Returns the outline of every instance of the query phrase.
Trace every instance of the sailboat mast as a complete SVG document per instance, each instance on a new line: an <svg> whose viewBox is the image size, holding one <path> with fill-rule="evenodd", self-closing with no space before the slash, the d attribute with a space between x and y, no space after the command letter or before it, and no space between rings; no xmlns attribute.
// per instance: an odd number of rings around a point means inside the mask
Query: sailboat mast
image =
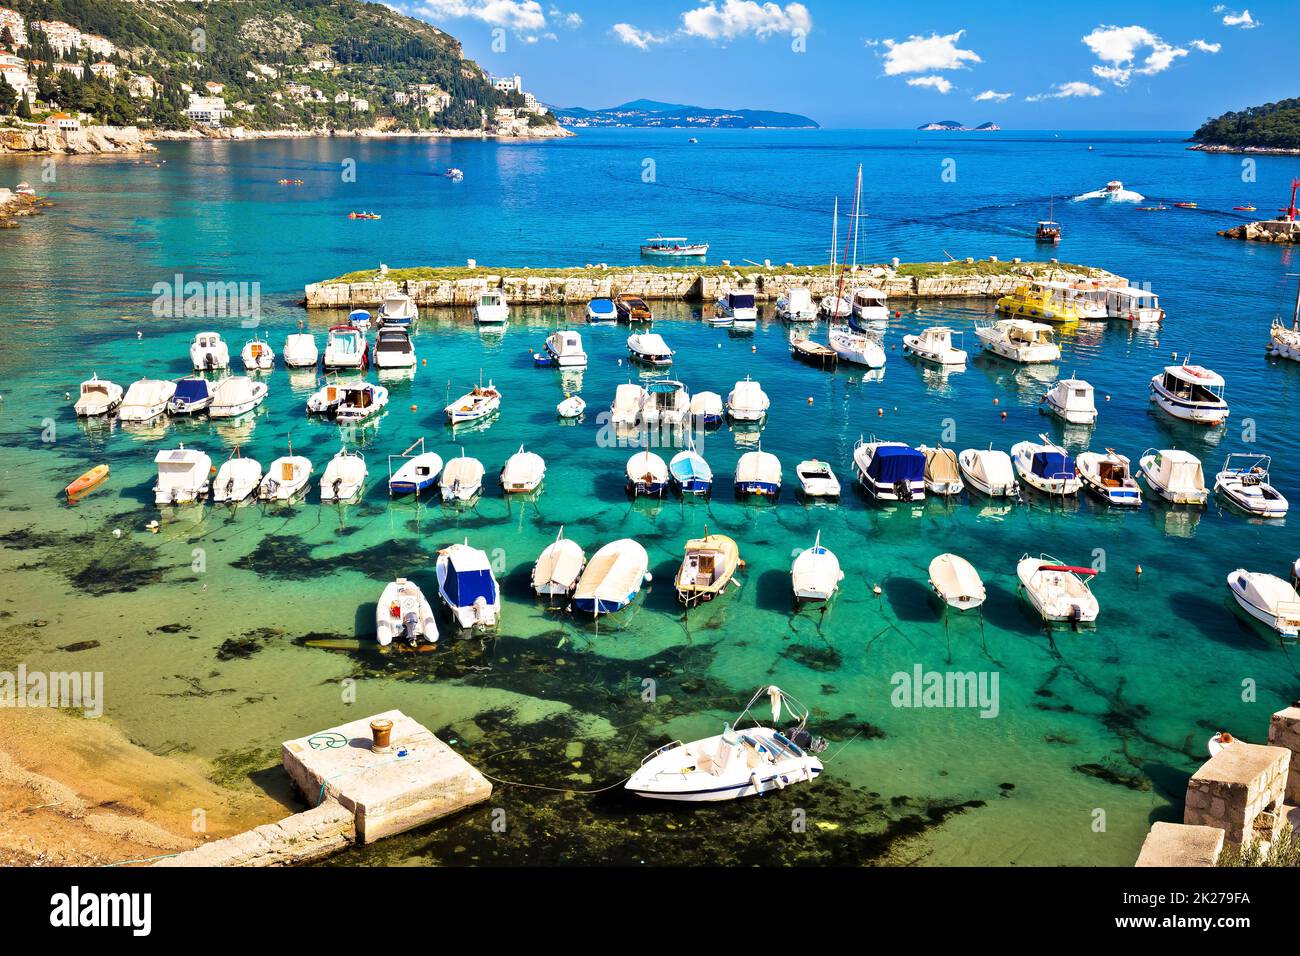
<svg viewBox="0 0 1300 956"><path fill-rule="evenodd" d="M1293 324L1295 327L1300 328L1300 276L1298 276L1295 308L1293 316Z"/></svg>
<svg viewBox="0 0 1300 956"><path fill-rule="evenodd" d="M852 262L853 268L856 272L858 252L858 234L861 199L862 179L862 165L859 163L857 173L853 220L853 257Z"/></svg>
<svg viewBox="0 0 1300 956"><path fill-rule="evenodd" d="M830 275L833 276L836 263L836 250L838 242L838 195L835 198L833 221L832 242L830 252Z"/></svg>

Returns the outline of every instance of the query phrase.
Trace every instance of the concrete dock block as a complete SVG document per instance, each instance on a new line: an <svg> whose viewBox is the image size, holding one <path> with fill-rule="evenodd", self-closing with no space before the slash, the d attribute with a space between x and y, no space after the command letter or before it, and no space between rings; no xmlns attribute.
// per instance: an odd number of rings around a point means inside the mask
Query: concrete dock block
<svg viewBox="0 0 1300 956"><path fill-rule="evenodd" d="M1157 822L1152 827L1145 840L1135 865L1139 867L1215 867L1224 845L1225 832L1218 827Z"/></svg>
<svg viewBox="0 0 1300 956"><path fill-rule="evenodd" d="M1294 705L1272 714L1268 738L1269 745L1287 749L1291 754L1287 784L1285 793L1287 802L1293 806L1300 806L1300 705Z"/></svg>
<svg viewBox="0 0 1300 956"><path fill-rule="evenodd" d="M1271 843L1280 827L1279 809L1283 803L1291 752L1283 748L1251 744L1237 740L1206 761L1189 780L1184 810L1184 824L1218 827L1225 831L1227 844L1240 845L1257 838Z"/></svg>

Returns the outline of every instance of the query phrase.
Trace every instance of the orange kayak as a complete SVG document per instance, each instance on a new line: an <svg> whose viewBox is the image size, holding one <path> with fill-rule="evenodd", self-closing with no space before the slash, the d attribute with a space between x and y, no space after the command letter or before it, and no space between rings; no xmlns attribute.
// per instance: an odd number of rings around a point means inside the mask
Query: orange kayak
<svg viewBox="0 0 1300 956"><path fill-rule="evenodd" d="M71 502L93 489L106 480L110 471L108 464L100 464L90 469L65 488L67 499Z"/></svg>

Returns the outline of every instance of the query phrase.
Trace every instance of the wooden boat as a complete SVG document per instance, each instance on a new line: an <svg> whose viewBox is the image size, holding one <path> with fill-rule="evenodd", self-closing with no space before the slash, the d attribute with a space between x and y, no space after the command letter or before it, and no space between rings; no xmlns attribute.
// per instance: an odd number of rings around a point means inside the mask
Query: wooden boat
<svg viewBox="0 0 1300 956"><path fill-rule="evenodd" d="M644 323L648 324L653 322L653 314L650 308L643 300L636 296L628 294L619 294L615 300L615 306L618 321L630 323Z"/></svg>
<svg viewBox="0 0 1300 956"><path fill-rule="evenodd" d="M1140 506L1142 501L1141 489L1131 471L1129 458L1107 447L1105 454L1091 451L1079 453L1076 459L1078 475L1085 489L1092 493L1108 504L1133 507Z"/></svg>
<svg viewBox="0 0 1300 956"><path fill-rule="evenodd" d="M709 534L706 527L705 537L688 540L685 545L685 554L676 576L675 585L679 600L688 607L710 600L724 592L727 586L731 582L740 563L737 544L733 539L725 535Z"/></svg>
<svg viewBox="0 0 1300 956"><path fill-rule="evenodd" d="M500 393L490 380L487 386L477 385L469 392L447 405L444 410L449 424L453 426L486 418L499 410L501 398Z"/></svg>
<svg viewBox="0 0 1300 956"><path fill-rule="evenodd" d="M835 350L824 344L810 339L804 339L791 342L791 354L794 359L824 368L833 368L838 364L839 356Z"/></svg>
<svg viewBox="0 0 1300 956"><path fill-rule="evenodd" d="M109 477L110 467L106 464L99 464L88 470L66 487L65 492L68 502L71 503L103 483Z"/></svg>

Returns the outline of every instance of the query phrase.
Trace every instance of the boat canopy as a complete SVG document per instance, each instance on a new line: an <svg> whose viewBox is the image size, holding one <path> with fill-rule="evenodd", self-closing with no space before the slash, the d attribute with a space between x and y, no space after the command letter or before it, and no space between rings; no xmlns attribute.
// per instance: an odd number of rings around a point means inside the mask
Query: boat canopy
<svg viewBox="0 0 1300 956"><path fill-rule="evenodd" d="M867 471L868 476L879 483L890 484L900 481L915 482L923 480L926 468L926 456L918 450L905 445L879 445L874 450Z"/></svg>
<svg viewBox="0 0 1300 956"><path fill-rule="evenodd" d="M951 449L939 447L926 451L925 480L935 482L952 482L960 479L956 453Z"/></svg>
<svg viewBox="0 0 1300 956"><path fill-rule="evenodd" d="M213 404L218 406L233 405L241 404L252 399L255 393L254 383L252 379L246 376L230 376L219 381L212 390Z"/></svg>
<svg viewBox="0 0 1300 956"><path fill-rule="evenodd" d="M200 400L209 397L212 392L209 381L201 378L186 378L178 381L174 395L175 400L188 403ZM83 395L85 390L83 386Z"/></svg>
<svg viewBox="0 0 1300 956"><path fill-rule="evenodd" d="M1202 464L1197 457L1185 451L1172 449L1158 452L1153 464L1160 483L1172 491L1204 491L1205 485Z"/></svg>
<svg viewBox="0 0 1300 956"><path fill-rule="evenodd" d="M591 299L588 305L589 309L594 313L599 314L613 314L615 311L613 300L606 298Z"/></svg>
<svg viewBox="0 0 1300 956"><path fill-rule="evenodd" d="M669 243L680 244L684 244L688 242L688 237L674 237L656 236L654 237L649 237L644 241L648 244L665 244Z"/></svg>
<svg viewBox="0 0 1300 956"><path fill-rule="evenodd" d="M861 301L870 301L879 302L884 301L887 297L885 291L878 289L866 287L855 289L853 294L855 299Z"/></svg>
<svg viewBox="0 0 1300 956"><path fill-rule="evenodd" d="M1167 376L1195 385L1209 389L1225 387L1225 380L1218 374L1211 370L1201 366L1187 364L1179 366L1168 366L1165 370Z"/></svg>
<svg viewBox="0 0 1300 956"><path fill-rule="evenodd" d="M1045 450L1033 453L1031 464L1032 473L1040 477L1051 479L1075 475L1075 464L1067 453L1057 450Z"/></svg>
<svg viewBox="0 0 1300 956"><path fill-rule="evenodd" d="M735 383L731 399L732 406L743 408L755 408L766 407L766 397L759 382L751 380L747 380Z"/></svg>
<svg viewBox="0 0 1300 956"><path fill-rule="evenodd" d="M726 297L729 306L734 309L746 309L755 307L755 295L748 293L743 293L729 292Z"/></svg>
<svg viewBox="0 0 1300 956"><path fill-rule="evenodd" d="M781 465L776 455L762 451L746 452L738 461L734 480L739 483L752 482L771 484L781 484Z"/></svg>
<svg viewBox="0 0 1300 956"><path fill-rule="evenodd" d="M628 337L628 345L630 349L640 355L649 356L670 356L674 354L660 334L656 333L646 333L644 334L635 334Z"/></svg>
<svg viewBox="0 0 1300 956"><path fill-rule="evenodd" d="M448 555L450 568L445 580L444 589L450 603L456 607L469 607L477 600L482 597L489 606L497 603L497 588L485 553L480 550L471 548L457 548Z"/></svg>
<svg viewBox="0 0 1300 956"><path fill-rule="evenodd" d="M671 474L680 481L685 482L697 479L708 481L712 479L713 475L711 468L700 454L692 449L687 449L677 454L670 463Z"/></svg>

